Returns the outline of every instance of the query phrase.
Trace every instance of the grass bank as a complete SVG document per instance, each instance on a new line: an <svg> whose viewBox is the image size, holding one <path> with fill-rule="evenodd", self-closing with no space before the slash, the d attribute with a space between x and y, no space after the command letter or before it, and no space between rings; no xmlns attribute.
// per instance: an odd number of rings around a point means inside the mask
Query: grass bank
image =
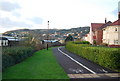
<svg viewBox="0 0 120 81"><path fill-rule="evenodd" d="M56 58L55 57L52 52L52 48L49 48L48 52L46 49L38 51L39 52L34 53L34 55L33 56L28 58L24 61L20 63L10 67L6 69L3 73L3 79L69 79L67 75L61 67L57 62Z"/></svg>

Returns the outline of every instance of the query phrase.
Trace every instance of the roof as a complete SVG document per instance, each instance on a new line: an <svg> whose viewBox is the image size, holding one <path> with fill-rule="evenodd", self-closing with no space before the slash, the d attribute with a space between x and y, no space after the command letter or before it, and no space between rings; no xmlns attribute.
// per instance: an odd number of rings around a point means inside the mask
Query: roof
<svg viewBox="0 0 120 81"><path fill-rule="evenodd" d="M8 39L4 37L0 37L0 40L8 40Z"/></svg>
<svg viewBox="0 0 120 81"><path fill-rule="evenodd" d="M19 39L14 39L16 38L12 39L7 39L10 41L19 41Z"/></svg>
<svg viewBox="0 0 120 81"><path fill-rule="evenodd" d="M115 21L110 25L120 25L120 19L119 19Z"/></svg>
<svg viewBox="0 0 120 81"><path fill-rule="evenodd" d="M108 22L102 25L101 27L97 28L97 30L100 30L106 27L111 25L112 23L113 22L109 21Z"/></svg>
<svg viewBox="0 0 120 81"><path fill-rule="evenodd" d="M53 43L59 41L57 40L42 40L45 42L52 42Z"/></svg>
<svg viewBox="0 0 120 81"><path fill-rule="evenodd" d="M85 37L89 36L87 35L86 33Z"/></svg>
<svg viewBox="0 0 120 81"><path fill-rule="evenodd" d="M3 36L1 37L4 38L5 38L10 41L20 41L17 36L15 39L15 37ZM1 39L4 40L6 39Z"/></svg>
<svg viewBox="0 0 120 81"><path fill-rule="evenodd" d="M100 27L104 24L106 23L91 23L92 31L96 31L94 30Z"/></svg>

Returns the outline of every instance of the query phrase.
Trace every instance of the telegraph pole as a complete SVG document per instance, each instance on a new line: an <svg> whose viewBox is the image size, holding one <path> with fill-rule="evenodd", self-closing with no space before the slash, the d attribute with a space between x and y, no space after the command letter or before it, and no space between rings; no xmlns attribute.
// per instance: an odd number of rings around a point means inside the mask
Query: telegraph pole
<svg viewBox="0 0 120 81"><path fill-rule="evenodd" d="M47 36L47 51L48 49L48 45L49 33L49 22L48 20L48 25Z"/></svg>

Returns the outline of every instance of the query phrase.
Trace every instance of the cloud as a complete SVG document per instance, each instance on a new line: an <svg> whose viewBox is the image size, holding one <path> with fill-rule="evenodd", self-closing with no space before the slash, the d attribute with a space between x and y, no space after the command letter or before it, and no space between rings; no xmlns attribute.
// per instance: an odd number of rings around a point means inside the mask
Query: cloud
<svg viewBox="0 0 120 81"><path fill-rule="evenodd" d="M118 3L118 12L120 12L120 0Z"/></svg>
<svg viewBox="0 0 120 81"><path fill-rule="evenodd" d="M18 17L22 16L21 15L20 13L15 12L11 15Z"/></svg>
<svg viewBox="0 0 120 81"><path fill-rule="evenodd" d="M28 18L28 20L33 22L35 24L42 24L43 20L42 18L38 17L34 17L32 18Z"/></svg>
<svg viewBox="0 0 120 81"><path fill-rule="evenodd" d="M118 12L120 12L120 2L119 0L117 8L114 9L111 13L115 16L117 16Z"/></svg>
<svg viewBox="0 0 120 81"><path fill-rule="evenodd" d="M50 28L55 28L57 27L58 29L75 27L87 25L90 25L91 22L104 22L104 18L107 17L107 19L113 21L117 19L118 4L118 0L103 0L105 1L100 0L96 1L97 0L1 0L0 2L0 6L2 13L1 17L5 18L1 20L0 19L0 23L1 21L5 24L1 24L7 28L9 27L10 31L12 26L16 26L17 28L17 24L20 28L23 28L19 26L23 25L28 27L31 23L33 27L30 28L47 28L47 22L49 19L50 23Z"/></svg>
<svg viewBox="0 0 120 81"><path fill-rule="evenodd" d="M0 20L0 24L1 26L6 28L17 27L31 27L33 25L29 24L24 23L26 22L21 22L13 21L6 17L7 18L1 18Z"/></svg>
<svg viewBox="0 0 120 81"><path fill-rule="evenodd" d="M118 15L118 7L114 9L111 13L112 13L115 17L117 13Z"/></svg>
<svg viewBox="0 0 120 81"><path fill-rule="evenodd" d="M8 2L7 1L3 1L1 2L0 3L0 8L1 10L10 12L16 10L16 9L20 9L21 7L18 5L20 4Z"/></svg>

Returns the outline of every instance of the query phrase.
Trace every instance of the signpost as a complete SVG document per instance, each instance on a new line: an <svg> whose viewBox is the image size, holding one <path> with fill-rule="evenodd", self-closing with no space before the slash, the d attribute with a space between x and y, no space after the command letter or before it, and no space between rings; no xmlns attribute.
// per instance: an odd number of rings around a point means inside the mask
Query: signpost
<svg viewBox="0 0 120 81"><path fill-rule="evenodd" d="M48 51L48 46L49 34L49 22L48 20L48 25L47 36L47 49Z"/></svg>

